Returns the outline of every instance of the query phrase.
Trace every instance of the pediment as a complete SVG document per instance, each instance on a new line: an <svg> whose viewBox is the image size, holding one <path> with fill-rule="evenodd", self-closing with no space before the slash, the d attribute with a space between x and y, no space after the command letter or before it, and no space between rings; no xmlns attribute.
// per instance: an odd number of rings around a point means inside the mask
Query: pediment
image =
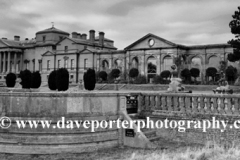
<svg viewBox="0 0 240 160"><path fill-rule="evenodd" d="M161 48L168 47L175 47L178 45L174 43L162 38L155 35L149 33L145 36L141 38L125 48L127 50L136 49L140 49L155 48L159 48L163 47Z"/></svg>
<svg viewBox="0 0 240 160"><path fill-rule="evenodd" d="M49 51L48 51L43 54L41 55L44 56L53 56L55 54L53 52Z"/></svg>

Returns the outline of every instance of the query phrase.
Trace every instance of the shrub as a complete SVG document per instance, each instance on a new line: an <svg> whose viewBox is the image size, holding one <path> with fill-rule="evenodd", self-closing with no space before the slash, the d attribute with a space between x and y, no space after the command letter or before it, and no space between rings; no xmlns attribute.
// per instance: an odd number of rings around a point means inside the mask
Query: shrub
<svg viewBox="0 0 240 160"><path fill-rule="evenodd" d="M102 81L106 81L108 76L108 74L104 71L100 71L98 75L102 80Z"/></svg>
<svg viewBox="0 0 240 160"><path fill-rule="evenodd" d="M83 77L84 83L84 88L87 90L91 90L89 91L94 90L96 82L96 76L95 78L96 73L95 75L95 70L89 68L87 71L88 72L85 72Z"/></svg>
<svg viewBox="0 0 240 160"><path fill-rule="evenodd" d="M208 69L207 67L206 74L207 77L212 77L213 80L215 78L217 73L217 69L213 67L209 67Z"/></svg>
<svg viewBox="0 0 240 160"><path fill-rule="evenodd" d="M33 72L31 78L31 88L39 88L41 85L41 76L39 72L40 71L35 71L37 72Z"/></svg>
<svg viewBox="0 0 240 160"><path fill-rule="evenodd" d="M169 70L165 70L161 72L160 76L165 79L167 79L171 77L171 72Z"/></svg>
<svg viewBox="0 0 240 160"><path fill-rule="evenodd" d="M190 71L191 76L194 77L194 78L196 82L196 78L199 77L200 73L200 70L197 68L191 68Z"/></svg>
<svg viewBox="0 0 240 160"><path fill-rule="evenodd" d="M111 77L115 79L119 77L121 72L119 69L113 69L110 74L110 78Z"/></svg>
<svg viewBox="0 0 240 160"><path fill-rule="evenodd" d="M48 86L50 90L56 90L57 89L56 82L56 77L57 71L55 70L51 72L48 78Z"/></svg>
<svg viewBox="0 0 240 160"><path fill-rule="evenodd" d="M19 83L23 86L21 87L25 89L30 89L31 85L31 77L32 73L28 70L27 69L25 70L20 72L19 78L20 77L21 78L21 82Z"/></svg>
<svg viewBox="0 0 240 160"><path fill-rule="evenodd" d="M163 80L163 78L159 75L157 75L153 77L153 83L156 84L160 84Z"/></svg>
<svg viewBox="0 0 240 160"><path fill-rule="evenodd" d="M147 83L147 79L146 76L142 75L139 75L134 81L135 84L146 84Z"/></svg>
<svg viewBox="0 0 240 160"><path fill-rule="evenodd" d="M16 78L17 78L15 74L13 73L8 73L6 77L6 83L7 87L14 87L16 83Z"/></svg>
<svg viewBox="0 0 240 160"><path fill-rule="evenodd" d="M226 76L227 81L232 82L232 83L236 80L237 76L237 69L236 68L232 66L228 66L225 72L227 73L225 74Z"/></svg>
<svg viewBox="0 0 240 160"><path fill-rule="evenodd" d="M68 90L69 86L69 73L67 69L65 68L61 68L57 70L56 77L56 86L59 92L60 91L64 91Z"/></svg>
<svg viewBox="0 0 240 160"><path fill-rule="evenodd" d="M139 74L139 70L137 68L133 68L131 69L130 69L129 73L129 77L134 78L136 78Z"/></svg>

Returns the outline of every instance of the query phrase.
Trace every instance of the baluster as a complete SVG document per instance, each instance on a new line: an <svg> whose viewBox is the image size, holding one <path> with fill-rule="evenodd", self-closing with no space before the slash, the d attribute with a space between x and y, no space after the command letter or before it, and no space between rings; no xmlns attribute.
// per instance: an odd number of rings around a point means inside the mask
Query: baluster
<svg viewBox="0 0 240 160"><path fill-rule="evenodd" d="M172 97L173 102L172 100L173 104L172 102L173 106L173 110L176 111L180 111L179 107L178 98L179 97L176 96Z"/></svg>
<svg viewBox="0 0 240 160"><path fill-rule="evenodd" d="M169 111L173 111L173 105L172 100L172 96L168 96L166 97L167 101L167 110Z"/></svg>
<svg viewBox="0 0 240 160"><path fill-rule="evenodd" d="M148 110L149 106L149 96L147 94L145 97L145 110Z"/></svg>
<svg viewBox="0 0 240 160"><path fill-rule="evenodd" d="M149 96L150 103L149 108L149 110L153 110L155 107L155 96L153 95L151 96Z"/></svg>
<svg viewBox="0 0 240 160"><path fill-rule="evenodd" d="M199 98L199 112L203 114L205 113L205 104L204 99L206 99L202 96L200 97Z"/></svg>
<svg viewBox="0 0 240 160"><path fill-rule="evenodd" d="M212 113L219 113L218 108L218 98L214 98L216 97L212 98Z"/></svg>
<svg viewBox="0 0 240 160"><path fill-rule="evenodd" d="M162 96L161 99L162 104L161 102L162 106L162 110L166 111L167 109L168 111L167 104L167 97L166 96Z"/></svg>
<svg viewBox="0 0 240 160"><path fill-rule="evenodd" d="M240 113L238 112L240 112L239 108L240 110L240 105L239 101L240 99L238 98L234 98L233 101L234 105L233 103L234 107L234 115L239 115Z"/></svg>
<svg viewBox="0 0 240 160"><path fill-rule="evenodd" d="M186 112L186 108L184 103L185 101L185 97L179 97L178 100L179 106L179 110L182 112Z"/></svg>
<svg viewBox="0 0 240 160"><path fill-rule="evenodd" d="M192 97L184 97L183 102L184 102L184 106L183 106L187 113L189 113L193 112L192 107Z"/></svg>
<svg viewBox="0 0 240 160"><path fill-rule="evenodd" d="M225 106L224 102L225 98L221 97L219 97L219 113L221 114L225 114Z"/></svg>
<svg viewBox="0 0 240 160"><path fill-rule="evenodd" d="M198 112L198 97L192 97L192 112Z"/></svg>
<svg viewBox="0 0 240 160"><path fill-rule="evenodd" d="M139 94L137 98L138 102L138 113L140 113L143 109L144 111L144 101L143 96Z"/></svg>
<svg viewBox="0 0 240 160"><path fill-rule="evenodd" d="M158 94L156 97L156 108L154 109L158 110L162 110L161 107L161 98Z"/></svg>
<svg viewBox="0 0 240 160"><path fill-rule="evenodd" d="M211 98L207 97L205 99L205 113L209 113L207 114L211 113L211 106L212 108L211 102Z"/></svg>
<svg viewBox="0 0 240 160"><path fill-rule="evenodd" d="M233 114L235 109L234 108L232 105L231 101L233 100L230 98L225 98L225 102L224 100L225 104L225 113L227 114L231 114L232 115Z"/></svg>

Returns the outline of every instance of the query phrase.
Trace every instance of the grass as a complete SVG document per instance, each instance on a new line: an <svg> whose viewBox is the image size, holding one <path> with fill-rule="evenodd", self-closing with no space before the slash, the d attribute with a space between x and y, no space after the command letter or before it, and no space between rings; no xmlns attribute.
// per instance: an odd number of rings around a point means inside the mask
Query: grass
<svg viewBox="0 0 240 160"><path fill-rule="evenodd" d="M66 154L44 155L26 155L4 154L0 154L0 160L58 160L115 160L113 159L120 160L240 160L240 152L239 147L225 149L222 147L216 145L214 146L206 146L202 147L198 146L184 146L184 145L177 148L166 149L164 150L161 149L149 150L129 148L128 147L120 148L114 148L107 150L100 150L95 152L78 154Z"/></svg>

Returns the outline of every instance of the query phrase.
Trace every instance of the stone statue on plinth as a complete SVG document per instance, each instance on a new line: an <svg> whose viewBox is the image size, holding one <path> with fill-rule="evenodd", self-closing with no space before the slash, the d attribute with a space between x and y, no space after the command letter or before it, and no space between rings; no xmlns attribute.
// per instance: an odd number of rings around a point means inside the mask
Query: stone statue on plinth
<svg viewBox="0 0 240 160"><path fill-rule="evenodd" d="M166 90L169 92L177 92L184 91L185 88L181 85L182 83L182 79L178 77L178 75L177 71L174 70L176 70L176 66L174 65L172 66L171 67L172 70L171 75L171 79L170 79L171 81L169 85L169 88Z"/></svg>

